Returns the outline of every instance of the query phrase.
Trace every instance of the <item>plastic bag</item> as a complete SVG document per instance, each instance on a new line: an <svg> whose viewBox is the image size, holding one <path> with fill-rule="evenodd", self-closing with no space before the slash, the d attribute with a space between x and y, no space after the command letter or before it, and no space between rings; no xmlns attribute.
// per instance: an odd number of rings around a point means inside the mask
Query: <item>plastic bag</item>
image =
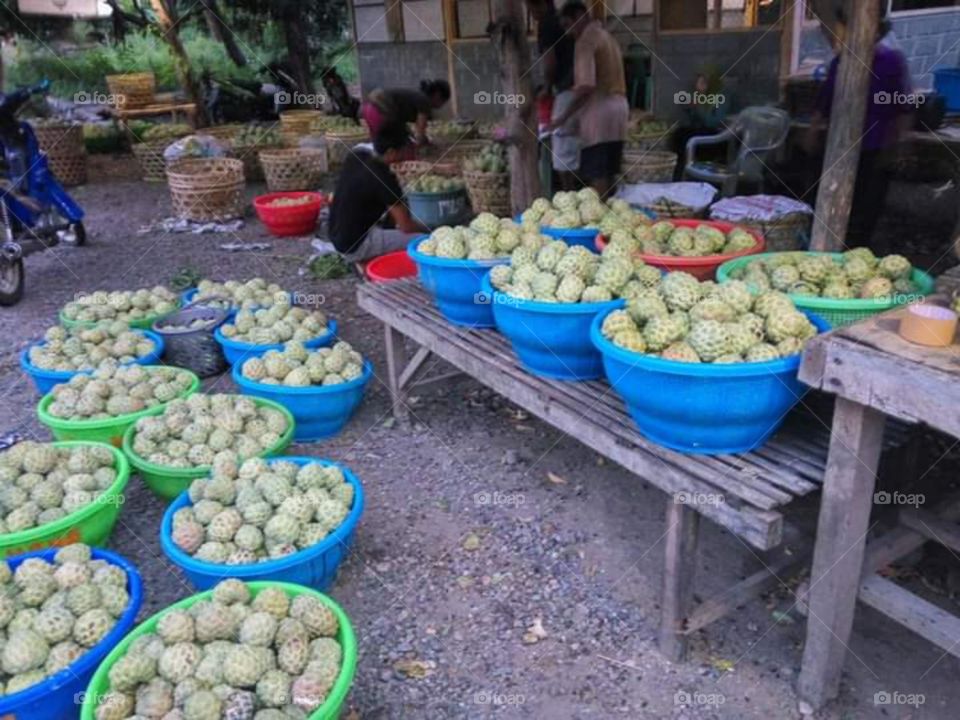
<svg viewBox="0 0 960 720"><path fill-rule="evenodd" d="M231 148L228 143L211 136L202 134L193 134L180 139L170 144L164 151L164 159L169 163L183 159L192 158L227 157Z"/></svg>

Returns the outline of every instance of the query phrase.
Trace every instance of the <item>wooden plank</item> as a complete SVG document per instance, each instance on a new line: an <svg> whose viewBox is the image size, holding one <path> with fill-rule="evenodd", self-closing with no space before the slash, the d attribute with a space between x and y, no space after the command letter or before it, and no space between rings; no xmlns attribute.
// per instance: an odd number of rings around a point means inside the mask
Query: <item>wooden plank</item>
<svg viewBox="0 0 960 720"><path fill-rule="evenodd" d="M899 512L899 520L900 524L915 531L928 539L936 542L950 549L955 553L960 553L960 524L940 518L929 512L917 509L909 509Z"/></svg>
<svg viewBox="0 0 960 720"><path fill-rule="evenodd" d="M398 384L400 388L405 388L415 374L419 371L423 364L430 356L429 351L421 347L414 354L414 355L401 373L398 380Z"/></svg>
<svg viewBox="0 0 960 720"><path fill-rule="evenodd" d="M664 457L672 457L678 454L658 448L652 450L642 446L643 440L638 436L628 441L585 423L582 406L567 406L544 392L546 382L517 369L512 370L491 364L489 356L480 357L470 350L470 336L480 331L465 331L448 327L442 337L417 320L417 313L414 307L383 302L363 286L357 294L360 307L390 325L401 326L411 338L489 387L551 424L616 462L667 493L716 494L715 486L703 482L665 461ZM711 503L696 506L700 512L756 547L766 550L778 545L782 529L782 517L779 513L749 507L737 508L730 503Z"/></svg>
<svg viewBox="0 0 960 720"><path fill-rule="evenodd" d="M404 337L389 325L385 324L384 328L388 373L388 385L391 396L393 414L398 421L404 424L407 420L409 412L406 405L403 387L400 379L405 363Z"/></svg>
<svg viewBox="0 0 960 720"><path fill-rule="evenodd" d="M860 585L859 598L861 602L879 611L956 657L960 657L960 618L954 615L887 579L876 575L863 580Z"/></svg>
<svg viewBox="0 0 960 720"><path fill-rule="evenodd" d="M464 350L476 354L481 350L482 358L492 363L498 359L503 361L502 371L526 381L533 380L543 392L551 392L556 403L568 400L570 405L598 425L616 434L631 446L642 445L656 453L670 458L670 462L681 467L702 481L715 485L724 495L732 493L744 501L769 510L793 499L765 485L760 487L731 474L729 469L714 457L681 455L648 443L637 432L622 403L610 386L598 382L586 383L569 383L534 378L519 366L511 348L502 336L492 331L466 331L456 328L451 336L450 325L437 314L436 321L440 335L464 339ZM407 294L394 303L415 315L410 321L419 328L429 329L433 315L432 306L428 312L423 304Z"/></svg>
<svg viewBox="0 0 960 720"><path fill-rule="evenodd" d="M882 413L839 397L837 402L815 547L810 589L810 610L798 694L816 708L837 695L846 648L851 630L880 453L885 419Z"/></svg>
<svg viewBox="0 0 960 720"><path fill-rule="evenodd" d="M900 526L870 541L867 545L863 565L863 576L869 576L922 546L928 540L925 536L904 526ZM944 521L955 522L960 520L960 493L949 496L936 506L934 512L935 516Z"/></svg>
<svg viewBox="0 0 960 720"><path fill-rule="evenodd" d="M699 523L699 515L690 506L674 501L668 501L666 510L665 555L659 636L659 647L664 656L676 663L684 660L687 648L686 637L683 633L685 623L692 609Z"/></svg>
<svg viewBox="0 0 960 720"><path fill-rule="evenodd" d="M701 604L690 616L683 631L684 635L690 635L728 614L757 596L784 583L789 578L806 567L810 561L811 553L807 552L799 555L785 555L778 560L741 581L716 597Z"/></svg>
<svg viewBox="0 0 960 720"><path fill-rule="evenodd" d="M911 422L924 422L955 437L960 437L960 376L953 372L947 372L877 351L843 338L836 338L829 346L823 389L862 404L867 404L889 415ZM905 378L909 378L909 385L904 384Z"/></svg>
<svg viewBox="0 0 960 720"><path fill-rule="evenodd" d="M903 306L891 311L874 316L868 320L839 329L834 336L836 340L844 340L873 349L883 354L909 361L917 366L960 376L960 358L957 354L957 347L936 348L910 343L899 336L900 321L907 312L907 307ZM932 296L927 300L945 305L949 300L944 296Z"/></svg>

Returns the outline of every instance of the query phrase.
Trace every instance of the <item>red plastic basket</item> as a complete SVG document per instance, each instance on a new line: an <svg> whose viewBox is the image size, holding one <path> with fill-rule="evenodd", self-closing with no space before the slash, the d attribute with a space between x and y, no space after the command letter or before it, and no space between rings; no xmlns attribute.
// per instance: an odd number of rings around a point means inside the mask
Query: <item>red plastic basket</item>
<svg viewBox="0 0 960 720"><path fill-rule="evenodd" d="M765 248L765 241L761 234L751 229L728 222L691 219L666 219L676 227L694 228L700 225L706 225L717 229L726 234L736 227L740 227L755 237L757 244L752 248L730 254L695 257L660 256L638 253L638 257L648 264L668 272L675 271L687 272L700 280L713 280L720 265L732 259L763 252ZM607 243L603 235L596 238L596 247L601 253Z"/></svg>
<svg viewBox="0 0 960 720"><path fill-rule="evenodd" d="M259 196L254 199L254 207L259 218L271 234L278 237L300 236L313 233L316 226L319 213L326 201L325 197L322 193L310 192L278 192ZM273 207L269 203L282 198L290 198L297 199L305 196L313 198L312 202L301 205Z"/></svg>
<svg viewBox="0 0 960 720"><path fill-rule="evenodd" d="M414 277L417 273L417 267L405 250L391 253L372 259L366 266L365 271L367 278L372 282L387 282L408 277Z"/></svg>

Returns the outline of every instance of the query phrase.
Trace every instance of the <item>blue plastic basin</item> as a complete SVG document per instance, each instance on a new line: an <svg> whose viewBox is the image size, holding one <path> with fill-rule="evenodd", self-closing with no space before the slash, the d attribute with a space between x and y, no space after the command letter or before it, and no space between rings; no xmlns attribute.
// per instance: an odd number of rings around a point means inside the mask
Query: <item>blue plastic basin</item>
<svg viewBox="0 0 960 720"><path fill-rule="evenodd" d="M595 317L608 311L624 307L626 303L622 300L594 303L549 303L515 298L493 290L488 274L484 279L484 291L490 294L497 329L510 340L513 349L524 367L533 374L554 379L580 381L597 379L603 376L603 361L599 352L590 341L590 329Z"/></svg>
<svg viewBox="0 0 960 720"><path fill-rule="evenodd" d="M600 232L598 228L557 228L546 226L541 226L541 232L546 235L563 241L570 245L581 245L588 248L592 252L596 252L596 239Z"/></svg>
<svg viewBox="0 0 960 720"><path fill-rule="evenodd" d="M955 112L960 111L960 68L955 67L953 68L938 68L933 71L934 79L934 87L937 93L945 97L946 104L946 109L951 112Z"/></svg>
<svg viewBox="0 0 960 720"><path fill-rule="evenodd" d="M214 338L222 347L225 358L229 364L234 365L241 363L245 360L262 356L270 350L283 351L284 343L276 344L258 345L229 339L222 334L222 324L214 331ZM336 339L337 323L332 317L328 322L328 328L327 332L303 343L307 349L315 349L333 344Z"/></svg>
<svg viewBox="0 0 960 720"><path fill-rule="evenodd" d="M89 374L94 371L60 371L44 370L32 365L28 356L29 351L32 347L45 345L47 341L39 341L31 345L21 353L20 362L21 369L30 376L40 394L44 395L51 391L55 386L69 381L74 376L80 374ZM163 354L164 344L162 337L151 331L145 330L132 330L132 332L145 335L155 343L155 350L142 358L137 359L134 363L142 365L158 365Z"/></svg>
<svg viewBox="0 0 960 720"><path fill-rule="evenodd" d="M143 595L141 578L135 567L124 558L112 552L92 547L92 558L106 561L123 569L127 575L128 605L109 633L77 660L66 668L36 684L12 695L0 696L0 717L12 720L68 720L72 718L79 718L85 690L100 663L130 630L133 626L142 603ZM25 559L37 557L52 562L59 547L10 557L5 560L11 569L16 569Z"/></svg>
<svg viewBox="0 0 960 720"><path fill-rule="evenodd" d="M779 428L787 413L802 397L808 389L797 377L801 354L767 362L716 365L678 362L631 352L616 346L602 335L601 326L608 312L595 317L591 330L591 341L602 354L607 380L624 401L641 434L657 444L685 453L696 454L725 454L746 452L761 446ZM820 332L828 331L829 325L816 315L807 314Z"/></svg>
<svg viewBox="0 0 960 720"><path fill-rule="evenodd" d="M373 374L372 364L365 359L363 373L360 377L348 382L335 385L321 386L295 387L258 383L242 376L242 363L235 364L232 369L232 378L242 394L268 399L279 403L291 412L295 419L294 442L306 442L334 436L344 428L363 399L366 388Z"/></svg>
<svg viewBox="0 0 960 720"><path fill-rule="evenodd" d="M243 581L277 581L293 583L321 590L328 589L335 579L339 565L350 549L364 505L363 487L352 471L340 464L321 458L301 456L278 456L266 460L270 463L281 460L292 462L302 466L313 463L338 466L343 471L345 479L354 486L353 506L342 524L332 533L316 545L283 558L247 565L221 565L197 560L182 551L171 539L173 516L179 508L191 506L188 492L181 493L167 509L162 520L159 543L167 557L181 568L192 585L200 591L212 588L225 577L237 578Z"/></svg>
<svg viewBox="0 0 960 720"><path fill-rule="evenodd" d="M417 265L419 280L433 297L437 307L447 320L456 325L477 328L492 328L496 326L491 305L491 296L483 291L483 279L491 267L510 263L510 258L482 261L439 258L422 254L415 248L429 236L422 236L411 240L406 251Z"/></svg>

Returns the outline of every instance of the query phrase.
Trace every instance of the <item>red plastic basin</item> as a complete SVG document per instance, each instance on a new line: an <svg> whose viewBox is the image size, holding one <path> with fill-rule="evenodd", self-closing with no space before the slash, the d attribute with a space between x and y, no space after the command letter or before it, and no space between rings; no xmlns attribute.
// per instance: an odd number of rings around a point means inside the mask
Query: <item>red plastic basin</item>
<svg viewBox="0 0 960 720"><path fill-rule="evenodd" d="M659 268L667 272L676 271L686 272L701 280L713 280L720 265L732 259L763 252L765 248L765 241L761 234L751 229L739 226L755 237L757 242L755 246L736 253L695 257L659 256L640 253L636 255L649 265ZM700 225L706 225L717 229L726 234L738 226L734 223L693 219L664 219L676 227L694 228ZM601 253L607 243L603 235L596 238L596 247Z"/></svg>
<svg viewBox="0 0 960 720"><path fill-rule="evenodd" d="M254 207L259 218L271 234L278 237L300 236L314 233L320 211L327 200L322 193L298 191L300 192L283 192L271 193L259 196L254 199ZM312 198L312 202L301 205L273 207L269 204L277 199L288 198L297 199L306 196Z"/></svg>
<svg viewBox="0 0 960 720"><path fill-rule="evenodd" d="M417 267L405 250L391 253L372 259L366 266L365 272L368 279L372 282L385 282L415 276L417 272Z"/></svg>

